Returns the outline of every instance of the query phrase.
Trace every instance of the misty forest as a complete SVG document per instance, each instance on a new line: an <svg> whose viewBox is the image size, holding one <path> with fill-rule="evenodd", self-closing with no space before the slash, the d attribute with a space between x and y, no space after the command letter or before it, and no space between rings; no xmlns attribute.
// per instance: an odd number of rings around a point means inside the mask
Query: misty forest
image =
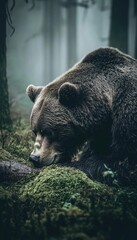
<svg viewBox="0 0 137 240"><path fill-rule="evenodd" d="M128 168L127 160L119 165L123 172L119 179L117 170L104 163L105 170L101 178L97 171L97 178L89 177L85 172L67 165L55 164L38 168L28 159L33 149L36 136L32 131L30 121L31 112L33 105L26 93L26 88L31 84L35 86L45 86L70 69L87 54L99 48L114 47L137 60L137 1L133 0L0 0L0 7L0 240L25 240L29 239L60 240L137 240L137 163ZM83 144L70 161L77 162L84 150ZM73 93L71 97L73 103ZM68 145L68 155L70 150Z"/></svg>

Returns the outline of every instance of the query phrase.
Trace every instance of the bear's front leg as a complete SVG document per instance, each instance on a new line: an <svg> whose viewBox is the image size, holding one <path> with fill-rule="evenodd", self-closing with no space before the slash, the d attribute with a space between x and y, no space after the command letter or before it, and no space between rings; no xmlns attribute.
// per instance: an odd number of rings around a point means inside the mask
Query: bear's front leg
<svg viewBox="0 0 137 240"><path fill-rule="evenodd" d="M119 162L114 162L110 161L111 155L106 156L102 156L98 154L97 154L91 149L91 145L88 143L86 143L80 156L78 160L70 163L61 164L64 166L73 167L82 171L91 179L100 181L109 185L128 185L130 182L130 174L129 169L128 162L126 161L119 165Z"/></svg>

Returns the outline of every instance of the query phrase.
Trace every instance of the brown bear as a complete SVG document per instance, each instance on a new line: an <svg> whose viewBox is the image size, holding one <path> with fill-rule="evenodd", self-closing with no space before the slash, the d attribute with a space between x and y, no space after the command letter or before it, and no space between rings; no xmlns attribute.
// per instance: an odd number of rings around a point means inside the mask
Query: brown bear
<svg viewBox="0 0 137 240"><path fill-rule="evenodd" d="M134 168L137 162L137 62L136 60L114 48L100 48L88 54L84 58L68 71L64 74L56 79L45 87L36 87L30 84L27 89L27 94L34 103L31 115L31 127L36 136L36 140L34 145L34 149L30 156L30 160L38 167L57 163L64 164L78 168L83 171L92 178L102 180L105 176L104 172L111 170L119 172L118 177L128 179L129 175L129 169ZM72 157L82 148L82 153L78 162L71 162Z"/></svg>

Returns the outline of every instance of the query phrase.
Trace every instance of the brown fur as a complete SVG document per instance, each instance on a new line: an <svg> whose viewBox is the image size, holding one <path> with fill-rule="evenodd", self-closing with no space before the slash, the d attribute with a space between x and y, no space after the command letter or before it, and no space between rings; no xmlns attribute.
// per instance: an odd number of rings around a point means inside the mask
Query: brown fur
<svg viewBox="0 0 137 240"><path fill-rule="evenodd" d="M104 169L104 163L111 167L115 163L119 166L119 162L124 162L126 158L130 166L137 160L137 126L136 122L137 118L137 72L136 74L137 64L136 60L124 54L116 49L110 48L104 49L99 49L87 55L86 57L67 72L43 88L28 86L27 91L30 98L34 103L31 116L31 124L33 132L42 136L42 140L39 152L39 162L44 165L60 162L64 163L69 162L78 149L87 142L79 163L72 165L86 172L91 177L96 177L99 168ZM99 171L101 175L103 173Z"/></svg>

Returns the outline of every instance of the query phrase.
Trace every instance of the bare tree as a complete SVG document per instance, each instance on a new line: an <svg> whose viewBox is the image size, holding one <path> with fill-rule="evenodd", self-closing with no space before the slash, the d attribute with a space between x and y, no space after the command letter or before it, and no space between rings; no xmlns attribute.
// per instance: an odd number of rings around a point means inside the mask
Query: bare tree
<svg viewBox="0 0 137 240"><path fill-rule="evenodd" d="M77 56L76 41L76 5L73 4L74 1L72 0L68 0L67 15L67 38L68 52L67 56L68 54L68 68L72 67L73 65L77 60Z"/></svg>
<svg viewBox="0 0 137 240"><path fill-rule="evenodd" d="M6 18L7 4L7 0L1 0L0 7L0 129L4 128L11 123L10 113L9 106L8 86L7 82L6 69Z"/></svg>
<svg viewBox="0 0 137 240"><path fill-rule="evenodd" d="M135 42L135 57L137 60L137 1L135 0L134 1L134 13L136 17L136 29Z"/></svg>
<svg viewBox="0 0 137 240"><path fill-rule="evenodd" d="M61 8L59 0L48 0L46 1L45 2L45 14L44 23L45 43L45 75L44 84L52 80L56 77L54 73L58 74L60 67L60 48L61 48L60 44L61 32L60 34L61 16Z"/></svg>
<svg viewBox="0 0 137 240"><path fill-rule="evenodd" d="M112 0L112 8L111 19L110 34L110 38L109 45L113 47L117 47L118 48L124 52L128 53L128 22L129 4L129 0L120 0L122 1L116 0Z"/></svg>

